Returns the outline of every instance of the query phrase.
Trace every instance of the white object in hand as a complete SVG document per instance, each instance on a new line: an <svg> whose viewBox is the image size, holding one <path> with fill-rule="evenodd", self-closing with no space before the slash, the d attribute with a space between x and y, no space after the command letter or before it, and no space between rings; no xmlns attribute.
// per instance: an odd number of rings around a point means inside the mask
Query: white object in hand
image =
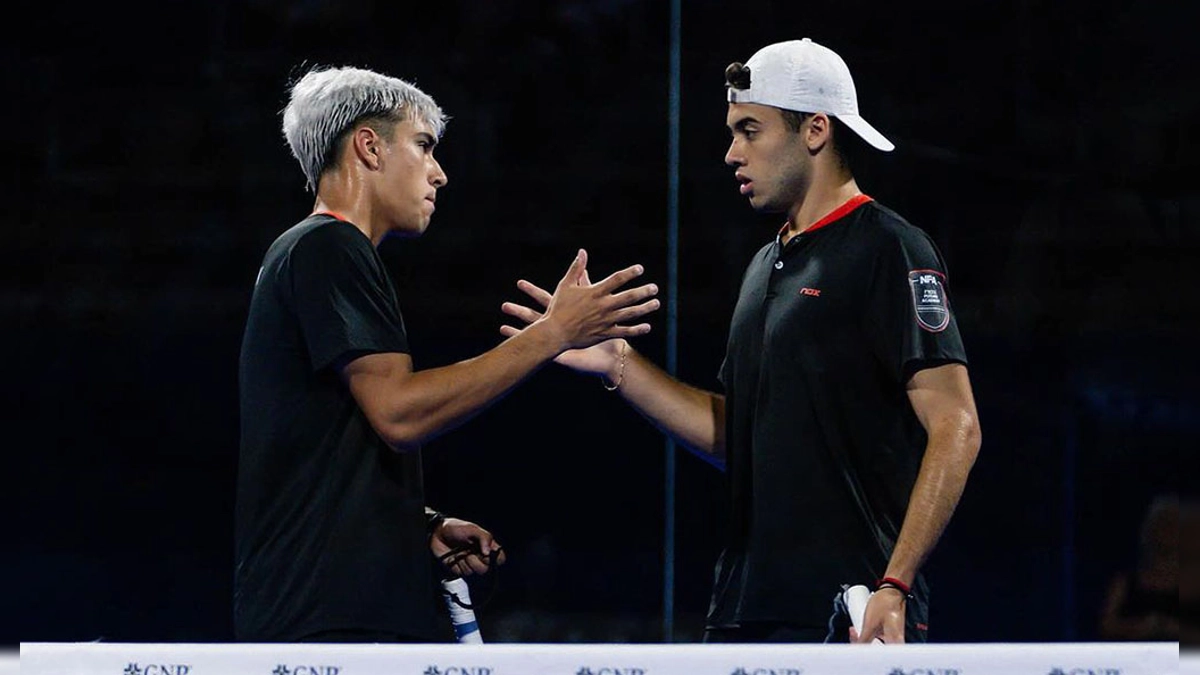
<svg viewBox="0 0 1200 675"><path fill-rule="evenodd" d="M843 592L843 600L847 608L853 627L861 634L866 606L873 593L864 585L859 584L848 587ZM877 636L871 644L881 644L884 642Z"/></svg>
<svg viewBox="0 0 1200 675"><path fill-rule="evenodd" d="M468 585L460 576L452 579L445 579L441 581L444 591L443 596L447 605L458 643L467 643L482 644L483 642L478 623L473 610L469 608L471 604Z"/></svg>

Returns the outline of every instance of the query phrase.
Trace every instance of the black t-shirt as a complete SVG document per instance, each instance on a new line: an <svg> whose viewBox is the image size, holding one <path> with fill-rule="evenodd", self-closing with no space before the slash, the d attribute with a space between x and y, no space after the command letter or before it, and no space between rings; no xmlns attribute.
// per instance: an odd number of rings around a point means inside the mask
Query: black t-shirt
<svg viewBox="0 0 1200 675"><path fill-rule="evenodd" d="M812 627L825 627L842 584L872 584L885 573L927 442L904 389L908 378L921 368L952 362L966 363L963 345L949 304L945 263L929 236L883 206L868 199L853 200L824 221L782 244L778 237L755 255L744 275L720 374L726 397L727 468L732 502L731 540L718 563L708 625L727 628L748 621L781 621ZM908 610L910 638L921 641L927 620L928 586L918 575Z"/></svg>
<svg viewBox="0 0 1200 675"><path fill-rule="evenodd" d="M236 500L235 635L240 641L293 641L323 630L373 631L433 640L436 627L430 551L427 545L420 452L393 452L372 429L338 372L338 365L353 357L378 352L408 352L408 341L392 282L372 242L353 225L328 215L313 215L284 232L268 249L254 289L240 357L241 441Z"/></svg>

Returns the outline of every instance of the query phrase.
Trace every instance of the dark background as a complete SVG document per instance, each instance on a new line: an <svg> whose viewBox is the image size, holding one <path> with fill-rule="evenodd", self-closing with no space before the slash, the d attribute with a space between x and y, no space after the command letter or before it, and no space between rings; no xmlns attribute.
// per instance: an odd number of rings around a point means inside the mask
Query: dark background
<svg viewBox="0 0 1200 675"><path fill-rule="evenodd" d="M669 3L648 1L251 2L37 5L26 2L5 43L7 197L0 276L3 454L11 465L0 641L225 641L231 639L232 514L237 442L236 358L252 282L269 241L308 212L313 201L278 129L288 81L311 63L357 64L413 80L453 116L438 154L450 178L430 230L420 241L386 241L381 249L397 283L418 369L462 360L496 345L504 300L521 300L516 278L553 286L579 246L590 250L593 279L636 261L678 301L678 374L692 384L713 387L742 267L779 224L749 211L722 159L727 143L722 70L770 42L807 36L840 52L855 75L863 115L899 146L858 169L859 185L933 235L949 263L951 292L967 347L985 437L981 455L954 520L928 566L934 585L930 638L941 642L1095 640L1099 600L1109 575L1132 564L1138 523L1153 494L1191 489L1200 410L1192 345L1200 314L1191 271L1197 259L1198 43L1169 6L1115 2L907 3L684 2L682 31L678 287L667 290ZM474 421L425 447L430 504L491 528L511 556L481 620L488 641L663 641L664 438L596 381L551 365ZM691 455L678 451L675 641L697 640L726 517L723 475ZM636 347L664 364L668 319L665 308Z"/></svg>

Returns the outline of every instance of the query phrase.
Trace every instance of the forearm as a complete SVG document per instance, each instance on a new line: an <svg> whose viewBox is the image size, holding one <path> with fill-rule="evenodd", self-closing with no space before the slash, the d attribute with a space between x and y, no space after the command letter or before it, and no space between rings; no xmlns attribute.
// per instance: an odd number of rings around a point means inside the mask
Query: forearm
<svg viewBox="0 0 1200 675"><path fill-rule="evenodd" d="M446 366L413 372L387 387L382 423L376 425L386 430L385 439L398 451L417 446L462 424L504 396L556 356L561 347L551 334L540 326L532 326L527 330L506 340L496 347L478 356Z"/></svg>
<svg viewBox="0 0 1200 675"><path fill-rule="evenodd" d="M980 443L978 430L973 419L965 418L958 423L944 425L930 434L921 468L911 494L904 521L894 550L884 575L910 584L936 545L950 520L963 494L968 476L977 455Z"/></svg>
<svg viewBox="0 0 1200 675"><path fill-rule="evenodd" d="M639 354L631 347L627 347L626 360L623 374L619 372L610 373L609 381L620 382L617 392L641 414L658 428L692 451L723 462L725 454L724 424L725 420L725 397L680 382Z"/></svg>

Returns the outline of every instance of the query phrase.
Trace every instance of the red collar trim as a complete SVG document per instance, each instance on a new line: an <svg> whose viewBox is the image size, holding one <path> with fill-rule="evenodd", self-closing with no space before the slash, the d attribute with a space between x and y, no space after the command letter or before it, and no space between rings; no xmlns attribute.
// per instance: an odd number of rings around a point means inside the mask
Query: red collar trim
<svg viewBox="0 0 1200 675"><path fill-rule="evenodd" d="M349 220L340 214L336 212L325 210L321 211L315 211L310 215L313 216L324 215L332 217L340 221L345 222L349 222Z"/></svg>
<svg viewBox="0 0 1200 675"><path fill-rule="evenodd" d="M873 198L865 194L859 194L851 198L830 212L815 223L798 234L807 234L830 224L844 217L863 204L873 201ZM779 231L778 236L782 237L786 232L789 224L785 222Z"/></svg>

